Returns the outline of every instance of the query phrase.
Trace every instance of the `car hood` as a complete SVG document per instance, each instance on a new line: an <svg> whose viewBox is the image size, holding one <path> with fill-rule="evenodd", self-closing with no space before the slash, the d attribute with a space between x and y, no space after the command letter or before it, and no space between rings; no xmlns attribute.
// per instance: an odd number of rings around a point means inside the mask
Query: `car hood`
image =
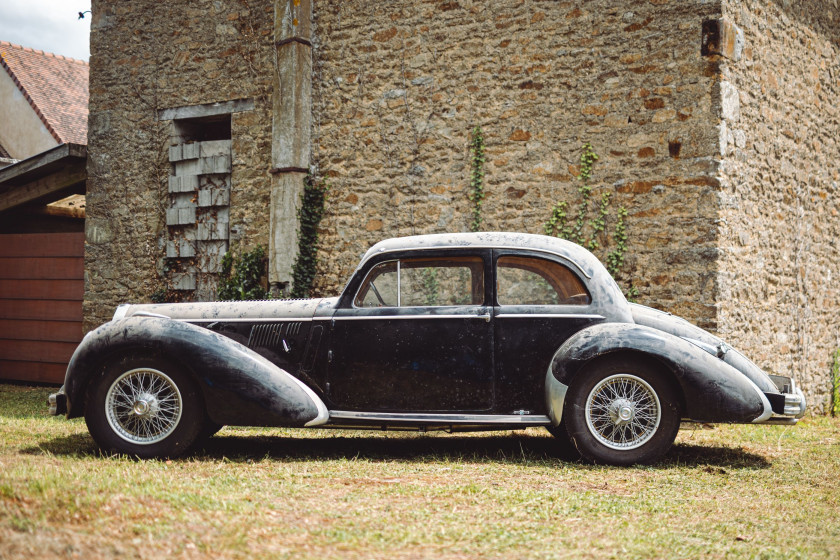
<svg viewBox="0 0 840 560"><path fill-rule="evenodd" d="M337 302L337 298L320 298L315 299L245 301L231 302L205 302L162 304L125 304L118 307L113 319L135 316L161 316L177 320L203 322L209 321L279 319L309 319L320 311L333 308Z"/></svg>
<svg viewBox="0 0 840 560"><path fill-rule="evenodd" d="M742 354L727 344L720 338L702 329L675 315L638 304L631 303L630 308L633 319L635 323L679 337L691 343L740 371L758 386L761 391L775 393L779 392L777 385L765 372Z"/></svg>

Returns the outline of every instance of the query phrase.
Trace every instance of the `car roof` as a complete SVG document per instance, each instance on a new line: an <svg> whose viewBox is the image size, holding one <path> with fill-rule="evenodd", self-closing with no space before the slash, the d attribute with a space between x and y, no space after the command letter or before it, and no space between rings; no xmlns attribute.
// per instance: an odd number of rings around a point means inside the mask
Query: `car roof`
<svg viewBox="0 0 840 560"><path fill-rule="evenodd" d="M465 248L495 248L531 250L545 252L560 256L573 263L589 278L602 266L600 262L590 251L574 243L556 237L514 232L480 232L476 233L457 233L421 235L388 239L378 242L367 251L362 259L362 264L375 255L390 252L408 250Z"/></svg>

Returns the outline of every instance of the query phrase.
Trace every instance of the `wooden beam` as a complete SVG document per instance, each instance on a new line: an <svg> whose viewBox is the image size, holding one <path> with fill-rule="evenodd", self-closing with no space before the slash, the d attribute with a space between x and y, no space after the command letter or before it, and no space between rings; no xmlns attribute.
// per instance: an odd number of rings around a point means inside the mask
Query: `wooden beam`
<svg viewBox="0 0 840 560"><path fill-rule="evenodd" d="M0 213L10 208L38 200L86 181L87 176L86 169L86 162L80 161L69 165L58 171L40 179L20 185L12 186L0 196Z"/></svg>
<svg viewBox="0 0 840 560"><path fill-rule="evenodd" d="M48 204L49 205L34 207L36 208L26 209L33 214L61 217L77 218L84 219L86 215L85 207L68 206Z"/></svg>
<svg viewBox="0 0 840 560"><path fill-rule="evenodd" d="M18 162L0 170L0 184L18 177L22 175L48 166L65 158L76 158L86 162L87 152L86 146L82 145L67 143Z"/></svg>

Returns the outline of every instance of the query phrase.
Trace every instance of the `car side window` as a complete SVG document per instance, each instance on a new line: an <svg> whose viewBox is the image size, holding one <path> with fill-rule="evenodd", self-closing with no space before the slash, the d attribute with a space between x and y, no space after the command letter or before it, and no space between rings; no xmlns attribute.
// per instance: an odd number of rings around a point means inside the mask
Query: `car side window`
<svg viewBox="0 0 840 560"><path fill-rule="evenodd" d="M497 260L497 300L500 305L588 305L592 300L580 278L564 265L550 260L529 257L503 256Z"/></svg>
<svg viewBox="0 0 840 560"><path fill-rule="evenodd" d="M417 307L471 305L482 305L484 297L483 260L479 257L444 257L432 258L406 259L384 262L377 265L369 272L358 291L354 300L354 307Z"/></svg>

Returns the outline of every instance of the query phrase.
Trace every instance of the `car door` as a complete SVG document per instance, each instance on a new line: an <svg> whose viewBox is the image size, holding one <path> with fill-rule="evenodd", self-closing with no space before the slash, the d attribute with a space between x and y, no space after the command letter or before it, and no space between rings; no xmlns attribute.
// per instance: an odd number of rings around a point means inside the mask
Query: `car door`
<svg viewBox="0 0 840 560"><path fill-rule="evenodd" d="M497 412L501 414L545 414L544 383L547 369L556 350L574 333L594 323L603 321L605 317L593 312L591 295L580 275L572 263L565 262L559 257L533 252L494 250L495 301L494 324Z"/></svg>
<svg viewBox="0 0 840 560"><path fill-rule="evenodd" d="M333 409L405 412L485 411L493 405L493 334L489 290L485 282L489 269L490 251L468 252L451 251L378 256L358 275L364 279L357 286L349 285L331 322L327 393Z"/></svg>

